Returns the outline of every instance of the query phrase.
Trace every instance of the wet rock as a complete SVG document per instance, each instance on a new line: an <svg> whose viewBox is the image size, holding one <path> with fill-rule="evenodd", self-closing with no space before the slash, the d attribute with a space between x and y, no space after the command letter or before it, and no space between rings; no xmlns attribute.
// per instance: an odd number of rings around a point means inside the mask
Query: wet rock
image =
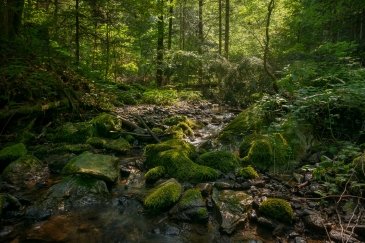
<svg viewBox="0 0 365 243"><path fill-rule="evenodd" d="M47 178L48 172L47 167L43 166L42 162L35 157L31 155L26 155L10 163L4 170L1 177L6 182L12 185L19 187L23 187L30 188L43 181Z"/></svg>
<svg viewBox="0 0 365 243"><path fill-rule="evenodd" d="M306 239L303 237L301 237L297 236L296 238L295 236L294 242L297 243L307 243Z"/></svg>
<svg viewBox="0 0 365 243"><path fill-rule="evenodd" d="M116 157L107 155L94 154L89 152L85 152L80 155L74 158L66 164L61 173L68 175L69 174L83 174L95 177L101 179L105 181L114 183L119 177L118 160Z"/></svg>
<svg viewBox="0 0 365 243"><path fill-rule="evenodd" d="M237 191L228 190L224 190L220 191L214 188L212 198L220 213L221 219L220 229L224 232L228 234L232 234L236 228L240 223L244 223L248 217L248 212L251 206L253 200L251 196L243 192Z"/></svg>
<svg viewBox="0 0 365 243"><path fill-rule="evenodd" d="M20 143L5 147L0 150L0 171L2 171L2 169L6 167L7 164L27 154L27 150L24 144L23 143Z"/></svg>
<svg viewBox="0 0 365 243"><path fill-rule="evenodd" d="M333 230L332 229L329 233L330 238L336 242L340 242L355 243L360 243L360 240L357 239L351 235L347 233L339 231Z"/></svg>
<svg viewBox="0 0 365 243"><path fill-rule="evenodd" d="M260 217L257 219L257 223L262 226L264 227L272 230L275 229L276 225L276 224L277 223L272 220L264 217Z"/></svg>
<svg viewBox="0 0 365 243"><path fill-rule="evenodd" d="M215 188L223 190L228 189L234 189L235 187L235 183L232 181L218 181L220 182L215 182L214 185Z"/></svg>
<svg viewBox="0 0 365 243"><path fill-rule="evenodd" d="M48 190L47 194L43 197L27 210L27 217L32 218L40 219L48 217L53 214L70 210L71 209L78 208L105 203L108 198L109 192L107 187L104 181L84 175L73 175L63 179L61 182L53 186Z"/></svg>
<svg viewBox="0 0 365 243"><path fill-rule="evenodd" d="M87 143L97 148L101 148L115 152L122 154L126 153L127 152L131 149L131 146L127 140L123 138L115 139L109 139L97 137L92 137L87 140Z"/></svg>
<svg viewBox="0 0 365 243"><path fill-rule="evenodd" d="M211 194L213 189L213 185L210 183L200 183L195 186L201 191L202 195L206 197L210 195Z"/></svg>
<svg viewBox="0 0 365 243"><path fill-rule="evenodd" d="M190 189L186 191L185 191L182 196L179 202L170 210L170 214L172 214L172 218L173 218L186 221L191 221L204 222L208 220L208 212L204 202L203 198L199 189Z"/></svg>
<svg viewBox="0 0 365 243"><path fill-rule="evenodd" d="M3 218L5 214L9 211L12 211L20 209L22 205L21 204L17 198L9 194L5 193L1 193L0 196L0 218Z"/></svg>
<svg viewBox="0 0 365 243"><path fill-rule="evenodd" d="M304 217L304 223L305 223L307 227L311 228L311 229L316 231L322 233L326 232L326 224L325 218L324 220L321 215L317 213L311 212L310 214Z"/></svg>
<svg viewBox="0 0 365 243"><path fill-rule="evenodd" d="M179 228L178 228L174 226L167 226L165 231L165 235L174 236L176 236L180 234L180 232Z"/></svg>

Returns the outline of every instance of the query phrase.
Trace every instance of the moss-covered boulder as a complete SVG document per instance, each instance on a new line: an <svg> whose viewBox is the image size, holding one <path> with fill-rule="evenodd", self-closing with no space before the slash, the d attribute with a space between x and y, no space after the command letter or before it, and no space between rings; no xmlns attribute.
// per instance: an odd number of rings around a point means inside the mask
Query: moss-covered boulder
<svg viewBox="0 0 365 243"><path fill-rule="evenodd" d="M219 211L222 221L220 227L222 231L228 234L232 234L240 223L244 223L248 218L248 211L250 210L253 200L251 196L245 193L240 191L226 190L221 191L214 188L212 198Z"/></svg>
<svg viewBox="0 0 365 243"><path fill-rule="evenodd" d="M26 146L22 143L18 143L10 146L4 147L4 148L0 150L0 171L2 171L5 167L7 165L11 162L27 154L27 150Z"/></svg>
<svg viewBox="0 0 365 243"><path fill-rule="evenodd" d="M352 163L352 165L355 169L357 175L360 179L365 180L365 153L360 156L354 159Z"/></svg>
<svg viewBox="0 0 365 243"><path fill-rule="evenodd" d="M151 190L151 191L146 197L144 201L144 206L148 209L154 211L158 211L169 207L176 203L179 199L181 195L182 191L182 186L174 179L170 179Z"/></svg>
<svg viewBox="0 0 365 243"><path fill-rule="evenodd" d="M185 154L190 158L194 158L196 155L196 148L191 144L182 140L178 139L172 139L156 144L151 144L146 146L144 152L145 157L146 155L146 160L145 164L149 167L152 167L155 163L159 156L159 153L164 151L171 150L176 150L181 152Z"/></svg>
<svg viewBox="0 0 365 243"><path fill-rule="evenodd" d="M120 119L113 115L105 113L102 113L96 117L91 120L90 122L95 128L97 135L104 137L108 137L112 135L115 132L120 131L122 127L122 123Z"/></svg>
<svg viewBox="0 0 365 243"><path fill-rule="evenodd" d="M254 179L259 177L259 176L255 169L251 166L246 166L248 167L240 168L236 171L236 175L237 177L241 177L245 179Z"/></svg>
<svg viewBox="0 0 365 243"><path fill-rule="evenodd" d="M182 197L172 210L169 211L172 216L172 218L186 221L199 222L206 222L208 218L208 212L203 198L199 189L193 188L194 189L189 189L183 193Z"/></svg>
<svg viewBox="0 0 365 243"><path fill-rule="evenodd" d="M22 206L18 199L11 195L7 193L0 193L0 218L8 211L17 210Z"/></svg>
<svg viewBox="0 0 365 243"><path fill-rule="evenodd" d="M129 151L131 147L131 146L127 140L123 138L114 139L110 139L97 137L92 137L87 140L87 143L97 148L101 148L113 151L119 153L125 153Z"/></svg>
<svg viewBox="0 0 365 243"><path fill-rule="evenodd" d="M54 129L53 133L47 135L47 138L52 141L57 142L72 143L76 144L77 143L84 143L89 137L93 136L95 132L94 128L91 124L87 122L83 122L75 123L68 122L55 129Z"/></svg>
<svg viewBox="0 0 365 243"><path fill-rule="evenodd" d="M285 200L276 198L270 198L262 202L259 208L259 212L267 217L283 222L287 223L291 223L293 219L294 215L293 210L290 204L290 203Z"/></svg>
<svg viewBox="0 0 365 243"><path fill-rule="evenodd" d="M44 218L57 213L66 211L77 208L83 208L87 206L95 205L104 203L108 200L109 192L106 184L104 181L85 175L74 175L63 178L62 181L50 188L44 197L40 198L36 203L27 210L27 216L33 218Z"/></svg>
<svg viewBox="0 0 365 243"><path fill-rule="evenodd" d="M205 166L199 165L193 162L191 158L195 157L196 151L194 146L184 141L180 140L172 139L159 144L151 145L147 145L145 148L145 152L146 158L145 165L150 168L158 166L164 166L168 175L182 181L197 182L213 180L217 178L219 174L215 169Z"/></svg>
<svg viewBox="0 0 365 243"><path fill-rule="evenodd" d="M16 185L21 187L29 185L34 184L40 180L44 179L46 172L42 162L34 156L30 155L25 155L14 161L9 164L4 170L2 174L2 179L10 184Z"/></svg>
<svg viewBox="0 0 365 243"><path fill-rule="evenodd" d="M240 148L240 152L241 156L244 156L243 160L249 164L253 165L257 168L261 170L268 170L276 172L276 171L285 170L291 169L296 163L291 159L291 149L286 140L280 133L275 133L273 134L268 134L251 136L249 139L241 143ZM248 151L244 150L248 147Z"/></svg>
<svg viewBox="0 0 365 243"><path fill-rule="evenodd" d="M148 183L153 183L155 182L164 176L165 172L166 171L164 166L158 166L147 171L147 172L144 176L147 184Z"/></svg>
<svg viewBox="0 0 365 243"><path fill-rule="evenodd" d="M119 176L118 161L117 157L106 155L94 154L89 152L85 152L70 160L65 166L62 171L62 173L67 175L72 174L82 174L87 175L104 180L105 181L115 183Z"/></svg>
<svg viewBox="0 0 365 243"><path fill-rule="evenodd" d="M212 151L203 154L197 159L197 163L203 165L219 170L225 173L232 171L234 171L239 165L239 161L237 157L232 153L228 151Z"/></svg>

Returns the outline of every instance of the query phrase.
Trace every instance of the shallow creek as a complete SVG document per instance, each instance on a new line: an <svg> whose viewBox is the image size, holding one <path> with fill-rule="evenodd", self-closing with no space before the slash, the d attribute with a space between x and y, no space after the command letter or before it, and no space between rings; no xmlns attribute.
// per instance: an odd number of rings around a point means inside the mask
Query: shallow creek
<svg viewBox="0 0 365 243"><path fill-rule="evenodd" d="M43 220L28 219L24 214L9 220L5 220L0 229L0 242L7 242L202 242L245 242L249 243L262 242L277 242L278 238L272 236L271 231L257 226L253 223L247 223L237 227L233 234L229 235L221 232L219 223L221 219L218 210L212 205L208 206L209 212L209 218L207 223L196 224L170 219L168 212L157 215L147 214L142 207L143 198L150 188L146 187L144 180L142 146L138 146L130 155L120 156L121 177L116 185L109 186L110 196L107 202L91 207L78 208L77 210L67 211L47 217ZM177 114L184 113L188 116L199 119L205 126L196 132L195 137L188 140L197 146L207 141L209 137L216 134L229 120L233 118L234 114L215 107L208 109L202 109L196 114L189 113L193 109L178 110ZM59 180L59 176L51 175L48 186L32 192L31 198L36 199L47 193L47 188ZM145 108L144 112L157 114L166 112L153 108ZM190 188L193 186L185 182L184 188Z"/></svg>

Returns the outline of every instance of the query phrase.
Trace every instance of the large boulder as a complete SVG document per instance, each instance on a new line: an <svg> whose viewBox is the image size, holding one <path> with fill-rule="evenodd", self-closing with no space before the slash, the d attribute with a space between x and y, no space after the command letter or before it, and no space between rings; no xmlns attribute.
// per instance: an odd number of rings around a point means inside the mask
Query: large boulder
<svg viewBox="0 0 365 243"><path fill-rule="evenodd" d="M89 152L85 152L70 160L65 166L62 171L62 173L67 175L72 174L83 174L87 175L104 180L104 181L114 183L119 178L118 160L116 157L107 155L94 154Z"/></svg>
<svg viewBox="0 0 365 243"><path fill-rule="evenodd" d="M1 176L4 181L10 184L20 187L29 187L34 186L38 182L43 181L48 174L48 169L44 166L42 162L35 157L31 155L26 155L10 163L4 170Z"/></svg>
<svg viewBox="0 0 365 243"><path fill-rule="evenodd" d="M221 231L222 231L228 234L232 234L235 230L238 225L246 222L248 218L248 211L250 210L253 200L251 196L241 191L225 190L220 191L215 188L213 191L212 198L219 211L221 219L220 227Z"/></svg>
<svg viewBox="0 0 365 243"><path fill-rule="evenodd" d="M49 189L46 195L29 208L26 215L31 218L43 218L57 213L66 211L77 208L105 203L108 198L109 192L105 182L101 180L85 175L73 175L63 179L63 180Z"/></svg>
<svg viewBox="0 0 365 243"><path fill-rule="evenodd" d="M171 206L178 201L181 195L182 191L182 187L175 179L171 179L157 186L156 188L152 189L150 193L148 194L144 200L144 206L148 209L152 211L159 211L163 209L167 208Z"/></svg>
<svg viewBox="0 0 365 243"><path fill-rule="evenodd" d="M169 211L173 218L186 221L199 222L206 222L208 219L208 212L203 198L199 189L189 189L184 192L179 202Z"/></svg>
<svg viewBox="0 0 365 243"><path fill-rule="evenodd" d="M197 163L203 165L219 170L225 173L233 171L239 166L239 161L237 157L232 153L228 151L213 151L202 154L197 160Z"/></svg>
<svg viewBox="0 0 365 243"><path fill-rule="evenodd" d="M19 143L10 146L4 147L4 148L0 150L0 171L1 171L11 162L27 154L27 150L24 144L23 143Z"/></svg>
<svg viewBox="0 0 365 243"><path fill-rule="evenodd" d="M196 164L191 159L195 154L195 147L187 142L180 140L170 140L159 144L146 146L145 151L146 158L145 165L148 167L164 166L168 175L182 181L197 182L213 180L217 178L220 174L214 169L209 167Z"/></svg>

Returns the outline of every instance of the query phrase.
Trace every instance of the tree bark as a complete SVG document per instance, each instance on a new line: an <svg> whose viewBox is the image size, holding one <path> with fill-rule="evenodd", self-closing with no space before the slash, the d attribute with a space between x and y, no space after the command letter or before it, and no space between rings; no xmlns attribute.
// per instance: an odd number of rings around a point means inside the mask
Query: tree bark
<svg viewBox="0 0 365 243"><path fill-rule="evenodd" d="M168 50L171 50L172 46L172 38L173 22L173 12L174 14L173 0L170 0L169 13L169 18L168 35Z"/></svg>
<svg viewBox="0 0 365 243"><path fill-rule="evenodd" d="M225 56L228 60L229 54L229 46L230 28L230 0L226 0L225 13L225 46Z"/></svg>
<svg viewBox="0 0 365 243"><path fill-rule="evenodd" d="M272 73L268 66L269 47L270 39L269 31L272 13L275 7L275 0L271 0L268 6L268 13L266 21L266 25L265 32L266 38L264 52L264 68L266 72L273 81L273 88L276 93L278 93L278 88L276 82L276 78L274 74L275 73Z"/></svg>
<svg viewBox="0 0 365 243"><path fill-rule="evenodd" d="M219 28L218 32L219 38L219 47L218 52L221 56L222 52L222 0L218 0L219 7L218 11L219 17L218 16L219 20Z"/></svg>
<svg viewBox="0 0 365 243"><path fill-rule="evenodd" d="M80 35L79 30L80 32L79 14L79 1L81 0L76 0L75 7L75 27L76 31L75 38L75 53L76 63L79 64L80 60Z"/></svg>
<svg viewBox="0 0 365 243"><path fill-rule="evenodd" d="M156 69L156 82L159 87L163 85L163 69L164 49L164 17L163 12L164 6L164 2L163 0L159 0L158 3L159 13L157 25L157 48Z"/></svg>
<svg viewBox="0 0 365 243"><path fill-rule="evenodd" d="M198 51L200 55L201 56L203 52L203 44L204 40L203 29L203 0L199 0L199 20L198 25L199 43L199 47ZM202 84L203 82L203 73L202 62L200 62L198 72L199 79L199 83Z"/></svg>
<svg viewBox="0 0 365 243"><path fill-rule="evenodd" d="M22 17L24 6L24 0L3 0L0 4L0 14L1 20L0 18L1 23L0 24L0 37L4 38L5 39L12 40L15 36L19 34L20 26L21 28Z"/></svg>

